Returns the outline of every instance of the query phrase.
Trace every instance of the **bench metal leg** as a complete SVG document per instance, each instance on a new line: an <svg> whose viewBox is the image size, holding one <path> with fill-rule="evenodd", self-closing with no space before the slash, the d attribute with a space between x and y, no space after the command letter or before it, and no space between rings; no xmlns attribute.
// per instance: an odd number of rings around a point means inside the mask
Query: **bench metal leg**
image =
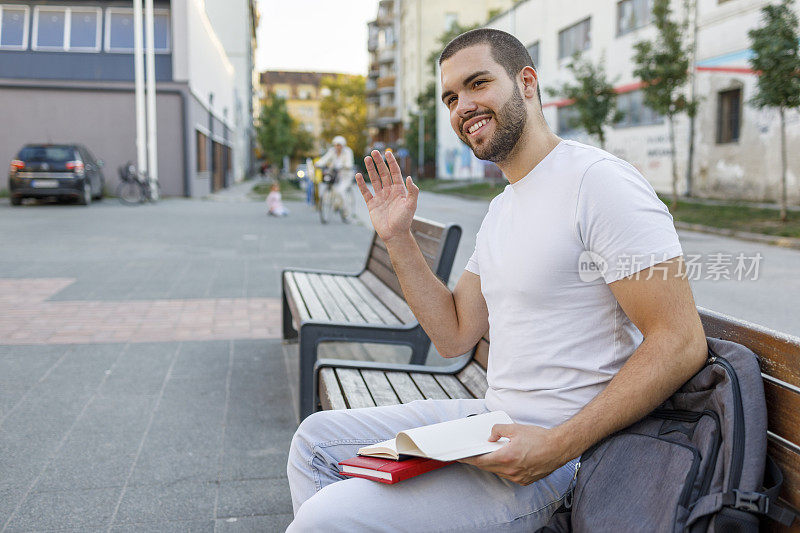
<svg viewBox="0 0 800 533"><path fill-rule="evenodd" d="M292 314L289 306L285 289L282 289L282 329L283 339L286 340L297 338L299 332L293 327L292 320Z"/></svg>

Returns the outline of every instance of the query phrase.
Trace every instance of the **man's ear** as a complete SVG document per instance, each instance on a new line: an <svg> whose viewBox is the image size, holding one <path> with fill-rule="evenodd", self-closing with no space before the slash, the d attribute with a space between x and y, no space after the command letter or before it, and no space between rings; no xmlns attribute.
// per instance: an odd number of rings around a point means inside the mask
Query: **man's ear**
<svg viewBox="0 0 800 533"><path fill-rule="evenodd" d="M523 85L522 95L526 98L537 98L538 77L536 72L531 66L526 66L521 70L520 74Z"/></svg>

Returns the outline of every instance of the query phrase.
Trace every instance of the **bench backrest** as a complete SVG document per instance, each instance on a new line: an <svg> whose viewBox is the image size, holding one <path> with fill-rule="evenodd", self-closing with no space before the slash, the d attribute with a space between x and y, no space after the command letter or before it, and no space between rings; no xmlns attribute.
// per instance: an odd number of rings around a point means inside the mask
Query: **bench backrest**
<svg viewBox="0 0 800 533"><path fill-rule="evenodd" d="M781 495L783 503L800 510L800 339L754 324L749 323L702 308L698 308L706 335L739 343L747 347L759 356L767 405L768 421L768 452L782 469L784 477L784 483Z"/></svg>
<svg viewBox="0 0 800 533"><path fill-rule="evenodd" d="M737 342L749 348L759 357L763 380L768 414L768 452L779 465L784 475L784 483L781 495L784 504L800 511L800 338L784 334L759 325L749 323L702 308L698 308L706 336ZM489 333L478 342L474 352L474 361L485 370L488 362Z"/></svg>
<svg viewBox="0 0 800 533"><path fill-rule="evenodd" d="M457 225L445 225L418 217L415 217L412 223L412 233L426 261L434 273L446 284L449 279L461 234L461 228ZM375 233L367 259L365 269L373 274L399 296L403 296L399 281L394 271L385 244Z"/></svg>

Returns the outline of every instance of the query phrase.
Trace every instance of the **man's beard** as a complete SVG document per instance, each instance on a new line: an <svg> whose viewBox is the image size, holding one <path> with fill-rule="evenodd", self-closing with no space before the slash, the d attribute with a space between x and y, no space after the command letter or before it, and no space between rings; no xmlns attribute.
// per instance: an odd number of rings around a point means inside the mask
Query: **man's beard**
<svg viewBox="0 0 800 533"><path fill-rule="evenodd" d="M496 131L492 138L487 140L482 146L475 146L466 136L461 136L462 140L471 148L475 156L479 159L500 163L507 159L519 142L527 121L527 111L519 88L515 86L513 95L503 106L494 118L496 123Z"/></svg>

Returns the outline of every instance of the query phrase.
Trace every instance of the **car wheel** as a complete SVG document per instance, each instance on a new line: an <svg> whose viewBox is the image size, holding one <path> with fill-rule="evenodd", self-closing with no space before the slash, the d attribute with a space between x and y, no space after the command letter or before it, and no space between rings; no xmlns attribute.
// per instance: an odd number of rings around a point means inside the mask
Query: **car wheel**
<svg viewBox="0 0 800 533"><path fill-rule="evenodd" d="M12 196L11 198L10 196L10 204L13 206L20 206L22 203L22 198L20 197L16 197Z"/></svg>
<svg viewBox="0 0 800 533"><path fill-rule="evenodd" d="M92 192L90 183L86 180L83 184L82 193L79 199L79 204L85 206L91 205L92 199Z"/></svg>

